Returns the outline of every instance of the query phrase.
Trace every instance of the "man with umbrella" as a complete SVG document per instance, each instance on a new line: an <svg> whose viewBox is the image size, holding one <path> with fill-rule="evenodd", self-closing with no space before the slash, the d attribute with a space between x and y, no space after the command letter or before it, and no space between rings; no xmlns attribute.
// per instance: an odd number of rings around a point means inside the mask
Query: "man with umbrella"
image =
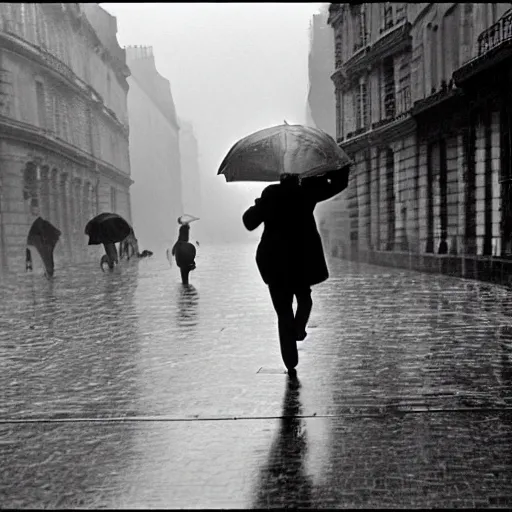
<svg viewBox="0 0 512 512"><path fill-rule="evenodd" d="M88 245L103 245L106 253L102 258L100 262L100 266L103 271L103 262L107 263L110 270L114 269L114 265L118 263L118 256L115 244L122 241L128 237L133 230L126 220L119 215L114 213L109 213L105 212L98 215L89 221L85 228L85 234L89 236L89 240Z"/></svg>
<svg viewBox="0 0 512 512"><path fill-rule="evenodd" d="M330 136L316 129L299 126L286 125L260 131L237 143L226 157L219 172L225 174L227 178L253 180L267 181L279 179L280 183L267 186L255 203L243 215L243 223L250 232L263 223L264 229L256 254L256 261L263 281L268 285L272 303L277 314L280 345L283 361L291 378L295 375L298 362L297 340L305 340L307 323L312 309L311 286L325 281L329 276L321 240L314 217L314 210L317 203L331 198L347 188L351 161ZM297 298L297 308L295 316L293 310L293 297ZM257 171L261 161L261 172Z"/></svg>

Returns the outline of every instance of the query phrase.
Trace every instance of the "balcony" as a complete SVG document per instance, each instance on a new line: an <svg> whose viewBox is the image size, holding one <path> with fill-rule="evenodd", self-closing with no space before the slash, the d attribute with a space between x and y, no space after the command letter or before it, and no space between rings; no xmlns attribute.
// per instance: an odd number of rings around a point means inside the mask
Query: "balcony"
<svg viewBox="0 0 512 512"><path fill-rule="evenodd" d="M478 40L478 55L463 66L454 72L453 77L456 84L459 85L491 68L503 63L507 59L512 56L512 10L509 10L494 24L479 35Z"/></svg>
<svg viewBox="0 0 512 512"><path fill-rule="evenodd" d="M406 86L395 95L392 96L392 101L393 111L386 109L386 117L383 119L372 124L372 129L376 130L390 123L401 120L409 114L412 107L411 96L411 90L410 86Z"/></svg>
<svg viewBox="0 0 512 512"><path fill-rule="evenodd" d="M494 48L495 48L504 42L512 39L512 11L510 11L488 29L483 32L478 38L478 56L482 56Z"/></svg>
<svg viewBox="0 0 512 512"><path fill-rule="evenodd" d="M412 25L408 22L404 22L396 25L388 31L372 45L363 44L362 40L354 54L339 68L341 74L350 78L360 73L372 65L388 57L407 50L411 48L412 40L410 33Z"/></svg>
<svg viewBox="0 0 512 512"><path fill-rule="evenodd" d="M432 94L423 99L416 101L413 107L413 115L417 116L443 103L443 108L448 100L459 98L462 94L461 90L453 88L453 80L451 80L449 84L443 83L439 91L433 90Z"/></svg>
<svg viewBox="0 0 512 512"><path fill-rule="evenodd" d="M402 90L398 91L394 97L395 112L393 116L389 116L368 126L359 128L352 132L347 133L346 140L340 141L344 149L350 152L354 152L374 144L384 144L396 139L404 136L414 129L414 121L411 114L412 106L410 86L405 86Z"/></svg>

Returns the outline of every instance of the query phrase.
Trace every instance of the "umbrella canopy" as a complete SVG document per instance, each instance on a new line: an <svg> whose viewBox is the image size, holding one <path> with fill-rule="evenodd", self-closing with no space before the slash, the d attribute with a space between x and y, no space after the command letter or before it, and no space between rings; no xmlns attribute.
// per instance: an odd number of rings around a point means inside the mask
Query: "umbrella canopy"
<svg viewBox="0 0 512 512"><path fill-rule="evenodd" d="M54 268L53 251L61 235L61 231L59 230L49 222L39 217L38 217L31 226L27 239L27 245L35 247L40 255L48 275L52 276L54 272Z"/></svg>
<svg viewBox="0 0 512 512"><path fill-rule="evenodd" d="M188 224L194 221L199 220L201 220L199 218L188 214L184 214L178 218L178 224L185 225L183 224Z"/></svg>
<svg viewBox="0 0 512 512"><path fill-rule="evenodd" d="M130 233L132 229L126 220L117 214L113 213L102 213L90 220L85 227L85 234L89 236L89 240L88 245L95 245L122 242Z"/></svg>
<svg viewBox="0 0 512 512"><path fill-rule="evenodd" d="M300 125L291 125L285 124L258 131L240 140L233 146L224 159L217 174L223 174L228 182L233 181L278 181L283 173L299 174L303 177L315 176L350 165L352 161L328 134L319 129Z"/></svg>

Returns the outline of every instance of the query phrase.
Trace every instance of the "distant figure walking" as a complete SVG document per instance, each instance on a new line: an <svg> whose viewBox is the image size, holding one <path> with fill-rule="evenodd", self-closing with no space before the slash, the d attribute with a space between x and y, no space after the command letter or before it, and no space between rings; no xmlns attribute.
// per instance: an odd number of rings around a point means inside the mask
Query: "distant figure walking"
<svg viewBox="0 0 512 512"><path fill-rule="evenodd" d="M282 174L279 184L271 184L263 190L260 198L243 215L243 223L250 232L264 222L264 228L256 255L256 260L262 279L268 286L272 302L278 317L278 329L282 358L290 376L296 375L295 367L298 363L297 341L304 340L307 335L306 328L312 308L311 286L325 281L329 276L321 240L314 217L314 210L317 203L331 198L345 189L348 184L348 167L317 177L306 178L301 181L297 174ZM293 297L297 298L297 308L295 316L293 310Z"/></svg>
<svg viewBox="0 0 512 512"><path fill-rule="evenodd" d="M195 260L196 254L196 249L194 245L189 242L190 228L189 223L182 223L180 219L177 220L180 225L178 239L173 247L171 253L175 258L177 266L180 268L181 277L183 285L189 285L189 273L196 268Z"/></svg>

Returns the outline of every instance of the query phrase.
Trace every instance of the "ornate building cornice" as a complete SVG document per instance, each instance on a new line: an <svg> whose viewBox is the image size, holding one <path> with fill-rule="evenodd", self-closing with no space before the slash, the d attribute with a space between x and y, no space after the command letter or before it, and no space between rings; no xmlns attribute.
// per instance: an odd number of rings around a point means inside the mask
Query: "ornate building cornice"
<svg viewBox="0 0 512 512"><path fill-rule="evenodd" d="M101 109L102 115L109 118L118 128L123 135L127 138L128 128L117 117L115 113L106 106L101 95L95 89L80 78L64 63L52 54L29 42L16 36L0 31L0 48L6 50L30 60L43 67L85 100L89 105L97 105L99 102L103 108Z"/></svg>
<svg viewBox="0 0 512 512"><path fill-rule="evenodd" d="M108 163L100 159L94 157L81 149L58 138L39 128L27 123L23 123L2 115L0 115L0 137L7 139L11 139L17 142L24 142L42 148L46 151L50 151L59 155L81 166L97 169L101 175L106 176L117 182L129 187L133 182L130 176Z"/></svg>

